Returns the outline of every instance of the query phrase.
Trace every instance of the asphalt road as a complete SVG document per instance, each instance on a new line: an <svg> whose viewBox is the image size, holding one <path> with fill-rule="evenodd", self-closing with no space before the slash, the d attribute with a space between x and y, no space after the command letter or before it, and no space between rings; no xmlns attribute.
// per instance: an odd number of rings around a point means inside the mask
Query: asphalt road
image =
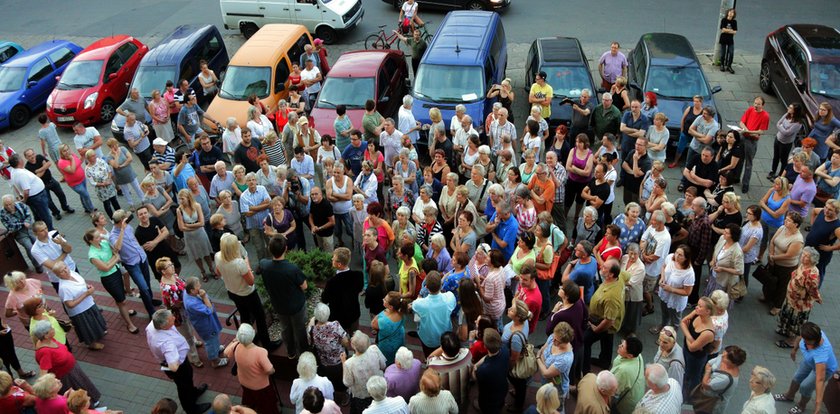
<svg viewBox="0 0 840 414"><path fill-rule="evenodd" d="M576 36L586 45L603 44L605 50L611 41L618 40L629 49L642 33L657 31L675 32L685 35L699 51L712 50L718 20L719 2L715 0L605 0L594 2L549 0L513 0L511 7L502 13L509 42L529 43L536 37L550 35ZM105 36L118 33L128 33L141 38L165 34L178 24L222 24L218 3L214 0L114 0L104 1L92 0L68 2L61 0L1 0L0 5L4 18L0 30L0 40L9 36L53 34L58 38L69 36ZM765 35L785 24L805 22L832 25L840 21L840 8L836 0L774 0L750 1L740 0L738 7L739 32L736 38L736 48L751 53L760 53ZM396 9L380 0L363 0L366 11L363 23L340 42L347 43L362 41L366 35L376 31L379 24L395 24L397 16ZM446 12L424 10L420 0L422 17L436 27Z"/></svg>

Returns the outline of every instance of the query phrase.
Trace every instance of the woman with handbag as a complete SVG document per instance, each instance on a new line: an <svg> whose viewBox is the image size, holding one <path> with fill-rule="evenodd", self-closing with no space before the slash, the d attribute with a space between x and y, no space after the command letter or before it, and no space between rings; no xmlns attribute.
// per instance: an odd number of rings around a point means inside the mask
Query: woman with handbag
<svg viewBox="0 0 840 414"><path fill-rule="evenodd" d="M229 343L224 351L225 357L234 362L230 373L236 376L242 388L242 404L251 408L261 414L280 414L278 395L270 377L276 372L268 357L268 350L253 343L256 333L254 328L249 324L243 323L237 331L235 339Z"/></svg>
<svg viewBox="0 0 840 414"><path fill-rule="evenodd" d="M792 348L796 345L793 341L798 334L803 323L808 321L814 302L822 304L822 299L819 289L819 272L816 266L819 256L817 250L812 247L804 247L799 266L792 273L791 278L787 286L785 300L779 313L779 319L776 333L787 338L774 343L778 348Z"/></svg>
<svg viewBox="0 0 840 414"><path fill-rule="evenodd" d="M574 354L571 342L574 337L574 331L568 323L561 322L557 324L541 349L537 361L540 372L544 379L556 386L560 392L560 407L564 406L564 401L568 396L570 385L570 371L572 367L574 359Z"/></svg>
<svg viewBox="0 0 840 414"><path fill-rule="evenodd" d="M804 239L799 229L803 220L799 213L791 211L786 214L783 227L778 229L769 243L768 255L769 271L769 278L763 282L763 297L758 300L762 302L770 303L771 307L770 314L774 316L778 314L785 298L786 290L792 274L799 264L799 257L804 243Z"/></svg>
<svg viewBox="0 0 840 414"><path fill-rule="evenodd" d="M584 303L581 299L581 294L580 287L571 280L565 280L558 292L558 295L561 300L554 307L546 325L546 334L550 335L554 332L554 328L561 323L566 323L572 328L573 332L571 343L573 350L573 362L569 373L570 387L574 388L578 381L582 376L581 366L583 353L583 335L585 323L588 321L588 312Z"/></svg>
<svg viewBox="0 0 840 414"><path fill-rule="evenodd" d="M684 400L689 401L690 393L703 377L703 367L707 360L710 352L714 347L714 328L711 316L714 311L714 305L711 299L705 296L700 298L695 309L681 320L680 327L684 335L683 355L685 362L685 370L683 392Z"/></svg>
<svg viewBox="0 0 840 414"><path fill-rule="evenodd" d="M349 347L349 337L338 321L329 321L330 309L326 304L320 303L315 306L314 314L308 329L308 339L318 363L318 373L331 381L333 390L346 394L347 388L342 381L343 374L341 357ZM340 400L345 406L348 399L346 395ZM328 394L332 399L332 391Z"/></svg>
<svg viewBox="0 0 840 414"><path fill-rule="evenodd" d="M510 411L515 411L520 412L523 410L529 377L523 378L518 378L514 373L517 369L517 365L525 361L527 352L529 329L527 322L533 316L524 302L518 299L514 299L510 308L508 309L507 316L512 320L504 326L502 334L502 344L509 349L510 355L509 363L512 371L508 374L508 379L514 389L514 403L507 406Z"/></svg>
<svg viewBox="0 0 840 414"><path fill-rule="evenodd" d="M703 296L710 296L716 290L722 290L728 293L739 293L729 295L739 299L745 291L736 288L743 276L744 262L743 252L741 246L737 243L740 239L741 228L738 224L730 223L723 229L723 234L718 241L715 247L710 264L711 274Z"/></svg>
<svg viewBox="0 0 840 414"><path fill-rule="evenodd" d="M735 392L739 381L740 367L746 360L746 352L737 346L732 345L727 347L719 356L711 360L706 364L702 382L696 387L691 390L690 401L694 408L696 414L721 414L725 412L730 399Z"/></svg>

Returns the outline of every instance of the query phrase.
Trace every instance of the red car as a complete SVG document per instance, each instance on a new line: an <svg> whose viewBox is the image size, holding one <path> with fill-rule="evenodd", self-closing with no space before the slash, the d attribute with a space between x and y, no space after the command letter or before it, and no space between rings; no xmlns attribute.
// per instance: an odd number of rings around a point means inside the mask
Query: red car
<svg viewBox="0 0 840 414"><path fill-rule="evenodd" d="M377 101L377 110L385 117L396 117L403 98L408 92L406 85L408 73L403 52L393 49L363 50L343 53L332 67L323 83L322 89L311 113L321 134L335 135L333 123L337 115L335 111L336 105L342 104L346 106L346 113L355 128L361 129L365 102L370 99Z"/></svg>
<svg viewBox="0 0 840 414"><path fill-rule="evenodd" d="M148 51L148 47L136 39L127 35L117 35L98 40L86 48L74 58L62 75L46 102L47 114L50 120L60 127L70 127L78 121L86 125L112 121L117 107L126 99L129 85L142 58Z"/></svg>

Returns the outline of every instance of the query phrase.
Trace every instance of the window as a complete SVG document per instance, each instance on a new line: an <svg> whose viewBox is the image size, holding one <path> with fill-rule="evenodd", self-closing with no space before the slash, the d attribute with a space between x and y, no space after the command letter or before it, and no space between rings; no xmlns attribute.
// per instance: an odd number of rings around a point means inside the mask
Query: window
<svg viewBox="0 0 840 414"><path fill-rule="evenodd" d="M0 63L7 61L18 53L17 49L11 46L6 46L8 47L0 47Z"/></svg>
<svg viewBox="0 0 840 414"><path fill-rule="evenodd" d="M138 49L138 46L132 42L129 42L119 47L118 52L122 58L123 62L129 61L134 54Z"/></svg>
<svg viewBox="0 0 840 414"><path fill-rule="evenodd" d="M292 45L287 54L291 62L295 63L299 63L300 57L304 52L305 45L310 44L309 38L307 34L303 34L295 43L296 44Z"/></svg>
<svg viewBox="0 0 840 414"><path fill-rule="evenodd" d="M36 81L36 82L42 79L51 73L52 73L53 69L50 63L46 58L43 58L34 64L30 70L30 74L28 78L28 82Z"/></svg>
<svg viewBox="0 0 840 414"><path fill-rule="evenodd" d="M381 101L383 97L387 96L388 91L390 86L390 78L386 74L384 70L380 69L378 77L377 98L378 101Z"/></svg>
<svg viewBox="0 0 840 414"><path fill-rule="evenodd" d="M537 66L534 61L536 54L536 42L531 45L528 53L526 63L527 67L526 68L526 74L532 74L536 72Z"/></svg>
<svg viewBox="0 0 840 414"><path fill-rule="evenodd" d="M485 74L486 88L489 89L492 85L494 78L495 78L493 74L495 65L494 61L492 57L488 57L488 58L485 62L484 68Z"/></svg>
<svg viewBox="0 0 840 414"><path fill-rule="evenodd" d="M73 51L65 47L63 47L49 54L49 58L54 64L57 69L61 67L72 59L76 55Z"/></svg>
<svg viewBox="0 0 840 414"><path fill-rule="evenodd" d="M646 77L647 63L643 52L638 53L638 60L633 61L636 65L635 70L635 79L638 85L643 88Z"/></svg>
<svg viewBox="0 0 840 414"><path fill-rule="evenodd" d="M787 42L783 49L782 48L784 58L795 77L804 80L807 72L805 55L802 49L798 45L793 42Z"/></svg>
<svg viewBox="0 0 840 414"><path fill-rule="evenodd" d="M201 53L200 58L209 62L218 54L222 47L222 40L215 34L211 36L208 42L206 42Z"/></svg>
<svg viewBox="0 0 840 414"><path fill-rule="evenodd" d="M105 73L104 76L106 80L112 74L117 72L121 67L123 63L116 51L109 59L106 65Z"/></svg>
<svg viewBox="0 0 840 414"><path fill-rule="evenodd" d="M188 57L181 63L180 73L179 77L186 80L191 83L193 79L198 73L197 64L195 57Z"/></svg>
<svg viewBox="0 0 840 414"><path fill-rule="evenodd" d="M394 76L398 69L398 66L395 60L391 58L387 58L384 63L384 69L388 78L392 80Z"/></svg>
<svg viewBox="0 0 840 414"><path fill-rule="evenodd" d="M280 60L275 69L274 79L275 81L274 94L278 93L284 89L285 82L286 82L290 74L290 70L289 65L285 58Z"/></svg>

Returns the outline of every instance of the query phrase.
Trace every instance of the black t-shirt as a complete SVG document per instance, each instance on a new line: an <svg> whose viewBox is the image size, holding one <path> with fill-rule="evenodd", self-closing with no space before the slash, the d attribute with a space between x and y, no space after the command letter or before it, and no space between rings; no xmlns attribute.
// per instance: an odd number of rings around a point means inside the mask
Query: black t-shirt
<svg viewBox="0 0 840 414"><path fill-rule="evenodd" d="M43 155L37 154L35 163L26 162L25 167L28 170L33 173L37 170L42 167L47 160ZM41 177L42 181L46 184L52 180L52 176L49 168L46 169Z"/></svg>
<svg viewBox="0 0 840 414"><path fill-rule="evenodd" d="M735 224L740 227L742 225L743 217L740 211L738 211L734 214L726 214L725 211L720 213L715 220L712 226L719 228L725 228L729 224Z"/></svg>
<svg viewBox="0 0 840 414"><path fill-rule="evenodd" d="M235 234L227 225L220 229L216 229L212 228L207 231L211 246L212 250L216 252L220 251L220 240L223 235L227 233Z"/></svg>
<svg viewBox="0 0 840 414"><path fill-rule="evenodd" d="M456 166L453 158L454 154L452 141L448 137L443 142L437 141L435 144L435 149L441 149L445 154L445 158L447 163L452 171L457 171Z"/></svg>
<svg viewBox="0 0 840 414"><path fill-rule="evenodd" d="M722 147L720 150L720 159L719 164L720 168L729 166L731 162L733 157L739 158L738 164L742 164L744 159L744 150L739 144L730 149L728 147ZM737 166L735 170L737 172Z"/></svg>
<svg viewBox="0 0 840 414"><path fill-rule="evenodd" d="M494 356L487 356L484 360L480 367L476 369L475 373L478 386L478 396L479 406L482 412L488 413L499 412L499 408L504 404L508 388L507 377L509 369L509 348L506 346L502 346L498 354Z"/></svg>
<svg viewBox="0 0 840 414"><path fill-rule="evenodd" d="M159 229L166 229L165 225L158 217L150 216L149 219L150 223L148 227L143 227L138 223L135 229L135 236L139 244L142 246L147 242L152 241L159 236ZM178 256L170 246L167 240L163 240L151 251L146 251L150 267L156 272L155 263L160 257L169 257L178 268L180 264Z"/></svg>
<svg viewBox="0 0 840 414"><path fill-rule="evenodd" d="M247 172L256 172L260 169L257 160L258 157L261 153L262 148L260 142L255 139L251 139L251 145L246 147L242 144L237 145L234 151L234 160L236 163L244 166Z"/></svg>
<svg viewBox="0 0 840 414"><path fill-rule="evenodd" d="M626 189L630 189L635 193L640 187L645 173L651 169L652 161L646 153L638 159L638 166L644 175L637 177L631 173L626 173L625 182ZM628 154L628 158L624 160L632 170L633 163L632 154Z"/></svg>
<svg viewBox="0 0 840 414"><path fill-rule="evenodd" d="M720 23L720 30L725 28L737 31L737 19L728 20L725 16ZM730 45L734 44L734 35L729 33L720 33L719 42L721 44Z"/></svg>
<svg viewBox="0 0 840 414"><path fill-rule="evenodd" d="M207 152L202 149L198 151L198 157L199 167L204 166L212 166L218 161L222 160L222 151L217 147L213 145L211 151ZM201 173L200 168L196 168L196 172L205 175L210 181L216 174L215 170L208 172Z"/></svg>
<svg viewBox="0 0 840 414"><path fill-rule="evenodd" d="M332 204L325 199L324 199L319 203L311 203L310 210L310 217L312 217L314 225L320 227L328 223L330 217L334 216ZM321 237L333 236L334 226L332 226L326 229L320 230L315 234Z"/></svg>
<svg viewBox="0 0 840 414"><path fill-rule="evenodd" d="M597 184L595 179L592 179L587 186L590 190L590 195L595 196L601 199L604 203L602 207L606 204L606 200L609 198L610 191L610 187L607 181L601 184Z"/></svg>
<svg viewBox="0 0 840 414"><path fill-rule="evenodd" d="M693 168L695 173L698 177L703 179L707 179L717 183L719 174L718 166L716 162L712 161L708 164L703 164L701 157L694 157L691 163L686 167L690 172Z"/></svg>
<svg viewBox="0 0 840 414"><path fill-rule="evenodd" d="M300 289L300 285L307 280L305 276L297 266L286 260L261 259L259 263L264 284L274 308L279 315L292 315L302 310L306 300L305 293Z"/></svg>

